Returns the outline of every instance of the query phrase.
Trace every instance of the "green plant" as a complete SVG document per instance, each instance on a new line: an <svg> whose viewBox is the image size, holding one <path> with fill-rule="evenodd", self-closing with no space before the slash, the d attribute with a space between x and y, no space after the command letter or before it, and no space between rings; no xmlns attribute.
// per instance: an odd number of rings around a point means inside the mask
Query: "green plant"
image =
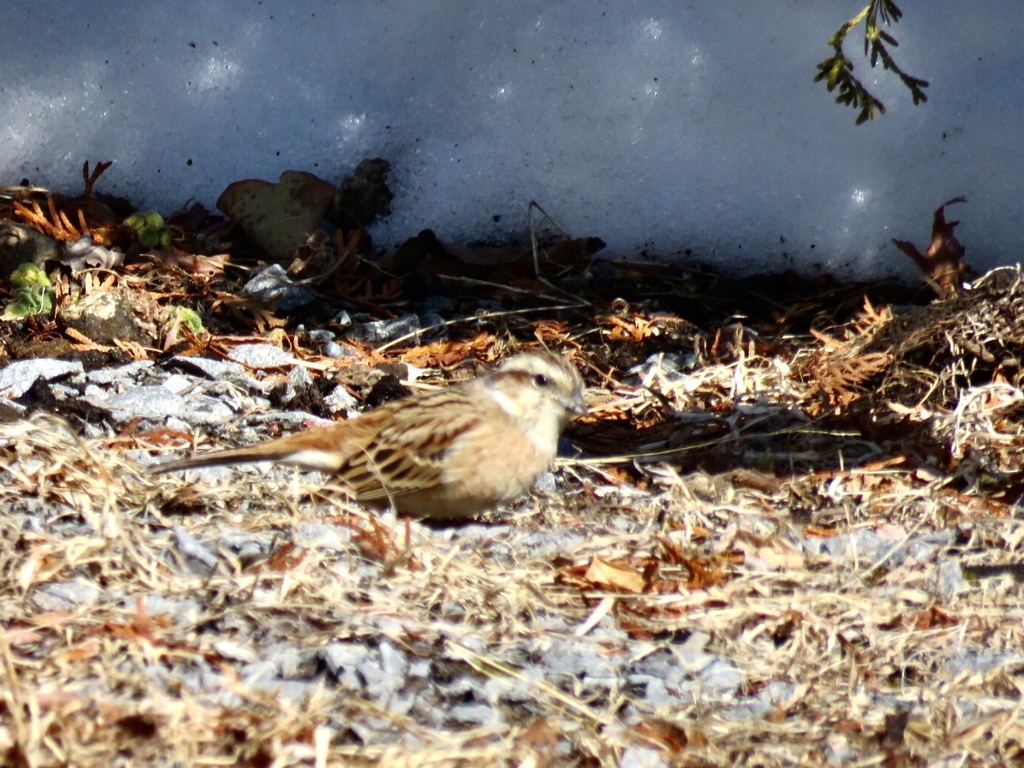
<svg viewBox="0 0 1024 768"><path fill-rule="evenodd" d="M870 0L861 12L844 24L828 41L834 51L833 55L817 65L818 73L814 78L815 82L825 81L828 92L839 89L835 101L860 110L855 123L860 124L886 113L885 105L867 89L860 80L853 75L854 66L843 50L843 44L849 32L863 21L865 29L864 40L864 55L868 57L872 68L880 59L884 69L894 72L909 90L915 105L928 101L924 90L929 82L907 74L896 63L887 46L898 47L898 41L879 25L891 26L900 20L902 12L893 0Z"/></svg>
<svg viewBox="0 0 1024 768"><path fill-rule="evenodd" d="M35 264L23 264L11 274L10 281L14 294L12 302L8 304L0 318L0 320L11 320L37 314L48 314L53 311L55 291L44 270Z"/></svg>
<svg viewBox="0 0 1024 768"><path fill-rule="evenodd" d="M173 232L167 227L163 218L155 211L144 213L135 213L124 220L125 226L135 231L139 244L144 248L149 249L157 247L169 248L173 240Z"/></svg>
<svg viewBox="0 0 1024 768"><path fill-rule="evenodd" d="M194 310L181 306L173 305L168 308L168 317L167 322L163 325L165 330L176 324L187 328L194 334L198 334L204 332L205 328L200 317Z"/></svg>

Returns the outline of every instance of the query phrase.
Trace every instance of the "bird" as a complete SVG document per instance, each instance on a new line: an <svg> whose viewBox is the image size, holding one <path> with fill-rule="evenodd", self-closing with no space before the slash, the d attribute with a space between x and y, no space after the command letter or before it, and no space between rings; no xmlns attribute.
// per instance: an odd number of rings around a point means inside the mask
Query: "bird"
<svg viewBox="0 0 1024 768"><path fill-rule="evenodd" d="M392 507L401 515L432 519L468 519L523 496L550 467L556 455L559 437L569 422L586 412L582 377L572 362L547 351L528 351L512 356L494 371L439 391L398 399L339 424L307 430L248 447L210 452L154 466L151 471L158 474L195 468L270 461L331 473L354 500L379 508Z"/></svg>

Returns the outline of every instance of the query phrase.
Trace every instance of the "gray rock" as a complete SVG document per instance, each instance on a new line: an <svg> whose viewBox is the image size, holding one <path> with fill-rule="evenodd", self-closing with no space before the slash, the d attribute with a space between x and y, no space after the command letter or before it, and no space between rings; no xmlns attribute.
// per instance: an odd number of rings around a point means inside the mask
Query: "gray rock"
<svg viewBox="0 0 1024 768"><path fill-rule="evenodd" d="M24 417L28 410L26 406L7 400L0 398L0 423L16 421Z"/></svg>
<svg viewBox="0 0 1024 768"><path fill-rule="evenodd" d="M320 651L320 656L329 671L342 687L349 690L361 690L365 682L358 671L370 654L370 650L364 645L353 643L343 643L339 642L330 644Z"/></svg>
<svg viewBox="0 0 1024 768"><path fill-rule="evenodd" d="M982 674L998 667L1018 667L1024 659L1021 654L1004 652L995 649L983 648L959 648L946 662L949 680L967 672L974 674Z"/></svg>
<svg viewBox="0 0 1024 768"><path fill-rule="evenodd" d="M380 666L383 673L392 677L404 679L408 673L409 667L409 662L406 654L387 640L382 640L379 647L380 657Z"/></svg>
<svg viewBox="0 0 1024 768"><path fill-rule="evenodd" d="M177 624L191 624L198 620L201 610L199 603L191 598L180 600L173 599L157 594L150 594L145 597L146 613L151 617L166 615L171 616Z"/></svg>
<svg viewBox="0 0 1024 768"><path fill-rule="evenodd" d="M86 390L84 399L93 405L109 412L113 421L121 423L138 418L162 421L172 418L180 419L190 425L220 425L230 420L234 415L233 410L219 398L200 393L191 393L185 398L162 385L140 385L113 395L91 384ZM170 385L175 386L181 381L173 378Z"/></svg>
<svg viewBox="0 0 1024 768"><path fill-rule="evenodd" d="M84 372L81 362L65 361L47 358L37 358L17 361L9 364L0 371L0 397L8 399L15 399L24 395L39 378L49 381L70 374Z"/></svg>
<svg viewBox="0 0 1024 768"><path fill-rule="evenodd" d="M953 531L939 531L929 534L913 537L906 543L908 554L920 562L925 562L935 559L939 553L953 542Z"/></svg>
<svg viewBox="0 0 1024 768"><path fill-rule="evenodd" d="M242 680L247 686L254 686L258 684L264 684L278 679L278 669L276 664L270 661L264 660L258 660L251 663L245 664L239 673Z"/></svg>
<svg viewBox="0 0 1024 768"><path fill-rule="evenodd" d="M182 557L187 567L195 572L206 575L216 567L218 560L215 554L202 545L193 535L181 526L176 526L174 530L174 541L178 552Z"/></svg>
<svg viewBox="0 0 1024 768"><path fill-rule="evenodd" d="M337 359L349 357L359 357L358 352L349 347L344 346L332 341L324 344L322 351L323 356Z"/></svg>
<svg viewBox="0 0 1024 768"><path fill-rule="evenodd" d="M416 659L411 662L409 667L408 676L413 679L428 679L432 673L432 664L429 659Z"/></svg>
<svg viewBox="0 0 1024 768"><path fill-rule="evenodd" d="M835 559L855 560L861 563L874 563L884 559L890 568L899 566L906 560L908 553L902 541L883 537L873 529L862 528L854 531L822 539L805 538L800 542L805 552L813 554L823 554Z"/></svg>
<svg viewBox="0 0 1024 768"><path fill-rule="evenodd" d="M178 374L171 374L160 385L177 395L182 395L192 389L196 386L194 381L188 377Z"/></svg>
<svg viewBox="0 0 1024 768"><path fill-rule="evenodd" d="M651 747L639 745L631 745L623 749L618 764L620 768L667 768L671 764L662 753Z"/></svg>
<svg viewBox="0 0 1024 768"><path fill-rule="evenodd" d="M743 683L743 676L740 670L730 662L723 658L716 658L700 672L700 681L704 690L715 695L724 695L737 689Z"/></svg>
<svg viewBox="0 0 1024 768"><path fill-rule="evenodd" d="M367 342L373 344L384 343L409 336L410 340L418 339L421 327L419 317L414 314L406 314L397 318L377 321L370 321L353 327L347 331L348 338Z"/></svg>
<svg viewBox="0 0 1024 768"><path fill-rule="evenodd" d="M545 649L541 645L536 650L542 661L540 663L547 667L550 674L559 675L571 680L579 680L585 684L605 688L614 687L619 673L619 662L611 657L604 657L590 643L579 640L570 641L559 639L551 639L549 647Z"/></svg>
<svg viewBox="0 0 1024 768"><path fill-rule="evenodd" d="M269 551L269 542L262 541L250 533L233 531L229 531L221 535L218 540L218 544L222 549L235 555L243 567L247 567L252 564L265 558Z"/></svg>
<svg viewBox="0 0 1024 768"><path fill-rule="evenodd" d="M22 264L30 263L42 267L47 260L59 260L63 250L55 239L41 233L29 226L3 218L0 222L0 275L6 279Z"/></svg>
<svg viewBox="0 0 1024 768"><path fill-rule="evenodd" d="M242 344L231 349L227 354L230 359L251 369L270 369L295 365L297 361L291 354L274 345L268 344Z"/></svg>
<svg viewBox="0 0 1024 768"><path fill-rule="evenodd" d="M281 399L284 404L288 404L293 400L304 395L312 389L314 385L313 379L305 367L297 365L291 369L286 378L286 387Z"/></svg>
<svg viewBox="0 0 1024 768"><path fill-rule="evenodd" d="M419 319L420 324L423 328L422 339L428 341L443 339L448 337L448 328L446 319L436 312L428 311L420 314Z"/></svg>
<svg viewBox="0 0 1024 768"><path fill-rule="evenodd" d="M943 599L948 599L961 592L970 590L971 586L964 577L963 570L960 562L955 560L945 560L938 565L938 575L937 592Z"/></svg>
<svg viewBox="0 0 1024 768"><path fill-rule="evenodd" d="M222 657L230 660L251 663L257 662L259 657L256 651L250 646L244 646L234 641L227 639L221 639L214 642L212 646L215 652Z"/></svg>
<svg viewBox="0 0 1024 768"><path fill-rule="evenodd" d="M151 340L136 321L132 300L128 295L115 291L105 291L88 295L73 303L65 305L58 311L58 318L64 325L77 331L97 344L112 345L118 341L129 341L137 343L146 343Z"/></svg>
<svg viewBox="0 0 1024 768"><path fill-rule="evenodd" d="M284 268L278 264L273 264L257 274L244 285L241 291L243 295L274 306L283 312L292 312L317 300L317 296L307 289L295 283L287 274Z"/></svg>
<svg viewBox="0 0 1024 768"><path fill-rule="evenodd" d="M198 357L188 357L179 355L172 358L172 362L183 366L195 368L212 380L226 379L233 375L247 376L245 367L235 362Z"/></svg>
<svg viewBox="0 0 1024 768"><path fill-rule="evenodd" d="M300 522L296 527L294 535L295 543L321 550L334 551L344 551L347 547L347 537L343 537L338 528L327 524L308 522Z"/></svg>
<svg viewBox="0 0 1024 768"><path fill-rule="evenodd" d="M451 707L448 713L448 718L451 723L467 726L482 725L496 725L502 723L503 719L498 711L487 705L466 704Z"/></svg>
<svg viewBox="0 0 1024 768"><path fill-rule="evenodd" d="M539 477L534 484L533 489L537 492L546 495L554 494L557 490L557 481L554 474L549 471Z"/></svg>
<svg viewBox="0 0 1024 768"><path fill-rule="evenodd" d="M359 405L358 401L345 387L338 385L323 400L324 405L334 414L341 413L349 413L357 410Z"/></svg>
<svg viewBox="0 0 1024 768"><path fill-rule="evenodd" d="M652 710L670 706L679 707L680 698L676 695L681 688L677 687L671 693L664 680L647 676L630 675L627 679L631 686L641 686L645 689L643 699Z"/></svg>
<svg viewBox="0 0 1024 768"><path fill-rule="evenodd" d="M295 430L307 429L332 425L336 422L315 416L305 411L282 411L284 412L256 413L250 413L243 420L244 425L253 427L271 423L277 425L286 425Z"/></svg>
<svg viewBox="0 0 1024 768"><path fill-rule="evenodd" d="M111 369L100 369L87 372L84 376L86 382L98 385L108 385L116 381L124 379L135 380L142 371L152 368L155 363L151 360L141 360Z"/></svg>
<svg viewBox="0 0 1024 768"><path fill-rule="evenodd" d="M289 643L281 642L263 650L265 660L274 664L280 677L292 678L302 676L302 669L310 655Z"/></svg>
<svg viewBox="0 0 1024 768"><path fill-rule="evenodd" d="M684 355L673 353L657 353L652 355L643 363L629 369L628 373L633 375L635 381L642 381L652 374L657 374L669 382L679 381L686 378L687 374L697 366L697 359L693 354Z"/></svg>
<svg viewBox="0 0 1024 768"><path fill-rule="evenodd" d="M75 580L47 584L43 586L33 594L32 600L40 610L48 611L69 610L94 603L99 599L101 591L96 585L87 581Z"/></svg>

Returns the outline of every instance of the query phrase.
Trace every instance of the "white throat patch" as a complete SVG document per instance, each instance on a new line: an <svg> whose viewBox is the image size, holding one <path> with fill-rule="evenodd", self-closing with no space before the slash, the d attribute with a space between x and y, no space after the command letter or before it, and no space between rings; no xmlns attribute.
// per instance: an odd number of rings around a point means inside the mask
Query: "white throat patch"
<svg viewBox="0 0 1024 768"><path fill-rule="evenodd" d="M498 389L493 387L488 387L488 392L502 410L510 416L515 417L520 417L520 411L513 399Z"/></svg>

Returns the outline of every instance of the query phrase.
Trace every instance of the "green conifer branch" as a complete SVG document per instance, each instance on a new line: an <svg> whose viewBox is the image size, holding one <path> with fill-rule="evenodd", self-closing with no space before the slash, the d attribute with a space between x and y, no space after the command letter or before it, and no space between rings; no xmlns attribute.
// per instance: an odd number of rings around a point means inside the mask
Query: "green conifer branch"
<svg viewBox="0 0 1024 768"><path fill-rule="evenodd" d="M892 26L901 18L902 12L893 0L869 0L868 4L854 17L841 26L827 41L833 49L833 55L818 64L814 82L825 81L827 90L831 92L838 91L835 101L858 110L857 125L875 119L886 112L884 104L868 90L853 73L854 66L843 50L843 45L848 34L860 24L864 23L864 52L873 68L880 60L884 69L894 72L909 90L915 106L928 100L924 91L929 82L908 74L897 65L889 49L898 47L898 41L882 27Z"/></svg>

